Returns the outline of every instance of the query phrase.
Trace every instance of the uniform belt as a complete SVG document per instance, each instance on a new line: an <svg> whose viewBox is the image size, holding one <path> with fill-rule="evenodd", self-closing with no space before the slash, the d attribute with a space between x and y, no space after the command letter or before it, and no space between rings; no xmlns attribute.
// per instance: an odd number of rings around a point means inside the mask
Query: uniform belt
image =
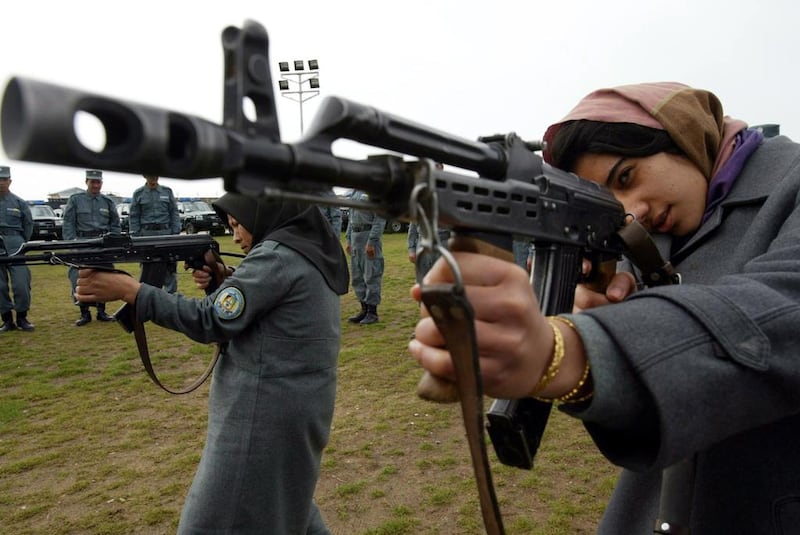
<svg viewBox="0 0 800 535"><path fill-rule="evenodd" d="M93 231L77 231L76 233L77 237L82 238L89 238L100 237L103 233L103 231L97 230Z"/></svg>
<svg viewBox="0 0 800 535"><path fill-rule="evenodd" d="M354 225L350 228L352 232L362 232L366 231L371 230L372 226L373 225Z"/></svg>
<svg viewBox="0 0 800 535"><path fill-rule="evenodd" d="M165 230L169 228L169 225L165 224L143 224L142 227L145 230Z"/></svg>

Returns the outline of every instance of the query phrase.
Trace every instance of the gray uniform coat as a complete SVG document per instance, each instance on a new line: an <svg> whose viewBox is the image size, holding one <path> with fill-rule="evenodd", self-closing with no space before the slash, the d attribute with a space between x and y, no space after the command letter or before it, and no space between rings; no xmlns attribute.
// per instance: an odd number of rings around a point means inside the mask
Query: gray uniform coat
<svg viewBox="0 0 800 535"><path fill-rule="evenodd" d="M63 240L69 240L98 237L107 233L120 234L121 230L119 218L114 201L109 197L101 193L97 195L92 195L86 191L71 195L64 210L63 233Z"/></svg>
<svg viewBox="0 0 800 535"><path fill-rule="evenodd" d="M12 254L31 238L33 230L33 221L29 205L23 199L8 191L6 195L0 197L0 237L4 240L0 244L0 254ZM27 313L30 307L31 299L31 273L28 265L5 265L0 267L0 313L5 315L12 310L22 313ZM13 292L13 301L9 291Z"/></svg>
<svg viewBox="0 0 800 535"><path fill-rule="evenodd" d="M120 222L115 203L111 198L101 193L97 195L92 195L87 191L71 195L64 210L63 229L63 239L68 240L97 238L105 234L121 234ZM67 274L71 284L71 297L73 296L77 285L78 272L76 268L70 267ZM97 264L106 267L113 268L113 264ZM83 309L88 305L84 304Z"/></svg>
<svg viewBox="0 0 800 535"><path fill-rule="evenodd" d="M362 210L351 209L346 232L346 241L351 247L351 262L350 266L351 282L355 294L360 302L369 305L378 306L382 300L382 279L385 268L385 261L382 250L382 239L386 221L376 213ZM358 201L368 201L369 197L365 192L355 191L351 198ZM366 253L366 246L371 244L374 248L374 256L370 258Z"/></svg>
<svg viewBox="0 0 800 535"><path fill-rule="evenodd" d="M276 535L329 533L312 499L319 472L322 453L328 439L334 408L340 329L340 297L330 288L319 271L302 255L276 241L266 240L254 246L232 276L225 280L218 291L203 299L191 299L143 284L136 301L139 318L176 330L199 342L221 342L226 344L214 371L209 400L208 437L197 472L181 517L178 533L271 533Z"/></svg>
<svg viewBox="0 0 800 535"><path fill-rule="evenodd" d="M661 469L697 452L697 465L691 521L692 535L800 533L800 146L781 136L766 141L750 158L727 198L689 242L671 256L683 279L683 285L640 291L622 304L597 308L573 317L587 349L595 385L595 395L586 408L561 406L582 420L605 457L624 468L603 520L599 534L651 534L658 503Z"/></svg>
<svg viewBox="0 0 800 535"><path fill-rule="evenodd" d="M181 233L181 223L177 205L172 189L166 186L158 185L152 189L145 185L134 191L129 210L129 233L133 236L153 236L176 235ZM170 293L177 291L177 264L173 262L167 264L167 271L162 286Z"/></svg>
<svg viewBox="0 0 800 535"><path fill-rule="evenodd" d="M152 189L145 185L135 190L130 204L129 215L130 235L135 236L148 236L181 234L181 223L176 201L172 189L168 187L160 185Z"/></svg>

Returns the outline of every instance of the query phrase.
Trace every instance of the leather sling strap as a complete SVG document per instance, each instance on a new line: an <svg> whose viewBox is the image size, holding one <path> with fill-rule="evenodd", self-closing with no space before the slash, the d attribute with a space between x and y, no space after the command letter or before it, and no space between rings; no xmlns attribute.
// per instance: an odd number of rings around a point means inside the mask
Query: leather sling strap
<svg viewBox="0 0 800 535"><path fill-rule="evenodd" d="M482 386L474 323L474 313L461 287L450 284L433 284L422 287L422 300L443 336L447 347L451 354L456 373L456 384L474 472L477 484L482 515L487 535L504 535L504 530L500 512L493 485L484 436L484 426L483 417L484 411Z"/></svg>
<svg viewBox="0 0 800 535"><path fill-rule="evenodd" d="M641 271L646 286L658 286L680 283L680 276L669 261L664 260L647 230L637 221L633 220L619 230L618 234L625 244L625 255Z"/></svg>
<svg viewBox="0 0 800 535"><path fill-rule="evenodd" d="M125 303L113 316L126 332L133 333L142 364L151 380L158 386L169 393L177 395L190 393L202 385L212 372L220 355L220 346L215 344L214 354L207 368L198 378L185 388L179 389L173 389L166 386L160 381L153 367L150 356L144 325L137 317L135 305ZM130 274L122 270L105 266L87 265L82 266L70 265L78 269L89 269L114 273L119 273L130 276Z"/></svg>
<svg viewBox="0 0 800 535"><path fill-rule="evenodd" d="M134 336L142 363L150 379L158 386L167 392L173 394L178 395L190 393L202 385L212 372L220 355L220 348L219 344L215 344L213 356L206 370L194 381L189 385L181 389L175 390L164 385L158 378L151 361L145 331L144 324L136 319L136 312L135 305L132 305L129 313L132 319L133 331Z"/></svg>
<svg viewBox="0 0 800 535"><path fill-rule="evenodd" d="M689 531L696 465L696 456L692 456L663 469L658 517L654 521L653 533L663 535L689 535ZM627 256L635 266L641 270L644 281L647 286L658 286L672 284L680 284L680 276L669 262L664 260L648 232L636 221L632 221L622 228L618 233L625 243Z"/></svg>

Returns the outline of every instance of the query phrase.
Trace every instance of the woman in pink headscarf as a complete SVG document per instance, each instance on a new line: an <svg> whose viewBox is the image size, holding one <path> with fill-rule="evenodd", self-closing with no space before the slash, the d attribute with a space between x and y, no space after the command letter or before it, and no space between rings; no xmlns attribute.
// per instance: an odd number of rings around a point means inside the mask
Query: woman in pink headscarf
<svg viewBox="0 0 800 535"><path fill-rule="evenodd" d="M635 271L618 273L602 295L579 286L573 314L544 318L524 271L511 264L470 253L456 253L475 314L485 393L498 398L533 397L555 401L561 411L581 419L602 454L624 469L597 533L630 534L653 533L661 500L682 499L689 513L675 525L657 525L655 533L731 534L777 534L794 532L800 519L800 354L797 331L800 322L800 146L783 137L765 139L761 132L725 115L715 94L676 83L648 83L598 90L587 96L561 121L547 129L545 159L550 164L609 187L628 212L648 229L682 277L682 285L642 289ZM433 321L424 317L417 326L409 351L430 373L453 381L453 364ZM662 486L662 470L690 466L684 487ZM441 262L429 272L425 283L447 281L453 277Z"/></svg>

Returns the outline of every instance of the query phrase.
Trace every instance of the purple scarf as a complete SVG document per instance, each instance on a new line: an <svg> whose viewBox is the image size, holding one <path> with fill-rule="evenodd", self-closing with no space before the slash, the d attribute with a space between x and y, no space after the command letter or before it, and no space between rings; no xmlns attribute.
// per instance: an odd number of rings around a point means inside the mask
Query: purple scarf
<svg viewBox="0 0 800 535"><path fill-rule="evenodd" d="M705 212L703 218L703 223L707 220L711 213L727 195L748 159L761 144L764 138L760 131L753 129L744 129L736 134L734 148L728 159L710 181L709 185Z"/></svg>

